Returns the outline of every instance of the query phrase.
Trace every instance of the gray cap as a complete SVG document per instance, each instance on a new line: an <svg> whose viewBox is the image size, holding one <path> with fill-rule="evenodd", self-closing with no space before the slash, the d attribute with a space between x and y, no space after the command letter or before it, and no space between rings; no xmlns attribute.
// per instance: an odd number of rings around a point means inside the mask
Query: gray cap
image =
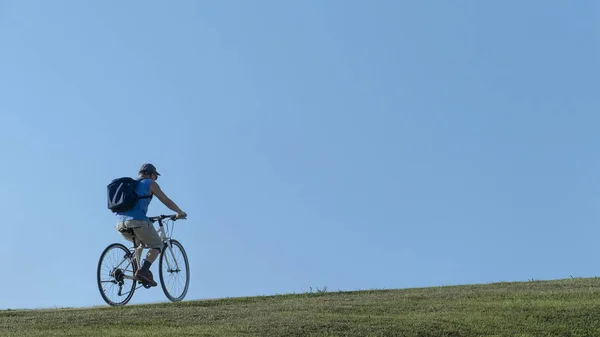
<svg viewBox="0 0 600 337"><path fill-rule="evenodd" d="M160 175L157 171L155 166L153 164L149 163L144 163L141 167L139 171L140 172L145 171L149 173L156 173L158 177Z"/></svg>

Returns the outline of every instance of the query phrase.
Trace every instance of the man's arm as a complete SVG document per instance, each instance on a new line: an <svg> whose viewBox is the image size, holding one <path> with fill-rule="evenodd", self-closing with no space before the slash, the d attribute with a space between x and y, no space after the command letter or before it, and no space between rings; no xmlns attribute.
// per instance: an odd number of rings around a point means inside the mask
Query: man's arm
<svg viewBox="0 0 600 337"><path fill-rule="evenodd" d="M152 182L150 186L150 192L154 195L167 207L171 210L177 213L178 218L184 218L187 214L181 210L171 199L167 197L160 187L156 182Z"/></svg>

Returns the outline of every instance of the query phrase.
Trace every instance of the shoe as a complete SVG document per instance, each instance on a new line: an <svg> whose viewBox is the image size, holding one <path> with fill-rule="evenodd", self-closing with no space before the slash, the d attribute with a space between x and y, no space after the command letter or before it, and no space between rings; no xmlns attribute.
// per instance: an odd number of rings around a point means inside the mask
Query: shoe
<svg viewBox="0 0 600 337"><path fill-rule="evenodd" d="M157 286L157 283L153 280L153 276L150 270L145 271L141 269L140 269L136 271L135 276L137 279L152 286L152 287Z"/></svg>

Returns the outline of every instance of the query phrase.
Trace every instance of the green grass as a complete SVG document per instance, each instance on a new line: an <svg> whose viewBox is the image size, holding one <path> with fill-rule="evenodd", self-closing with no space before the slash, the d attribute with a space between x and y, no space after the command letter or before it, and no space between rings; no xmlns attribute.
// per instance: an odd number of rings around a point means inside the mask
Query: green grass
<svg viewBox="0 0 600 337"><path fill-rule="evenodd" d="M600 278L502 283L395 290L382 290L347 292L323 292L287 295L239 298L144 305L130 305L118 308L100 307L81 309L21 310L0 310L0 336L264 336L522 336L600 336Z"/></svg>

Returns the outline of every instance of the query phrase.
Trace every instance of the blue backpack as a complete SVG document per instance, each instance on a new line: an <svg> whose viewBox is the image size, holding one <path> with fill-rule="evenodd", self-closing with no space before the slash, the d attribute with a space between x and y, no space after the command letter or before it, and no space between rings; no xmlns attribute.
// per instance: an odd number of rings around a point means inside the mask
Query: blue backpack
<svg viewBox="0 0 600 337"><path fill-rule="evenodd" d="M136 187L140 180L138 180L128 177L122 177L113 180L107 185L108 209L115 213L128 211L134 207L139 199L149 198L153 195L145 196L139 196L136 192Z"/></svg>

